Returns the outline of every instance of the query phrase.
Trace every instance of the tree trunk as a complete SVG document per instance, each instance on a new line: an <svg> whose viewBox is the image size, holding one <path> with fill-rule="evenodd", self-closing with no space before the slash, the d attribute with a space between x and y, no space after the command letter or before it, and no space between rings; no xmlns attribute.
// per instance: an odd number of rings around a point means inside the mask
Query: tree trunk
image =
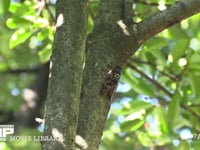
<svg viewBox="0 0 200 150"><path fill-rule="evenodd" d="M88 149L97 150L100 143L105 123L110 106L111 100L106 98L99 95L100 88L105 76L109 69L113 68L118 65L122 65L137 49L143 42L166 28L175 24L199 11L200 1L194 0L192 4L187 0L177 3L168 9L162 12L160 12L137 24L134 24L130 18L131 10L125 8L130 8L131 2L124 0L101 0L100 9L97 15L94 29L92 33L87 40L87 44L86 48L87 52L87 58L83 76L83 82L82 86L80 106L79 115L78 129L77 133L83 137L86 141L90 148ZM185 9L188 11L184 13Z"/></svg>
<svg viewBox="0 0 200 150"><path fill-rule="evenodd" d="M48 100L45 116L45 135L60 135L64 141L54 142L47 142L43 143L43 150L47 150L64 149L69 150L74 148L74 141L80 149L97 150L99 146L107 116L111 103L111 99L108 97L100 95L100 89L109 70L122 65L137 49L143 42L163 30L200 11L200 0L183 0L173 5L167 9L152 16L139 23L133 23L131 19L131 10L127 9L132 7L132 2L125 0L101 0L99 11L96 17L95 24L93 31L88 37L86 47L86 58L83 76L82 87L81 84L82 56L84 47L86 20L86 1L68 0L58 0L57 5L57 16L63 15L64 19L64 23L56 30L54 48L52 56L52 62L51 77L49 81ZM75 141L76 128L77 130L77 137ZM81 86L81 96L79 97L80 91ZM79 103L79 99L80 97L80 106Z"/></svg>
<svg viewBox="0 0 200 150"><path fill-rule="evenodd" d="M45 115L45 135L51 136L60 140L56 141L47 141L43 143L43 150L72 150L74 146L77 125L79 102L81 84L83 61L83 54L85 46L86 31L87 19L86 12L87 0L78 1L80 0L58 0L56 6L57 26L53 48L53 52L51 60L49 84L46 108Z"/></svg>

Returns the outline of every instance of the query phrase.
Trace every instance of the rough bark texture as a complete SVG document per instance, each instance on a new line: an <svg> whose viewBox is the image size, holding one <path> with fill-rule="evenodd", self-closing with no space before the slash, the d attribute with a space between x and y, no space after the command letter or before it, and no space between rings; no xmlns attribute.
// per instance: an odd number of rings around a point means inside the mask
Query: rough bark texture
<svg viewBox="0 0 200 150"><path fill-rule="evenodd" d="M182 20L187 18L199 12L200 12L200 1L198 0L181 0L167 9L156 14L152 16L137 24L137 25L135 28L135 33L138 39L138 42L141 43L148 39L167 28L182 21Z"/></svg>
<svg viewBox="0 0 200 150"><path fill-rule="evenodd" d="M79 102L81 83L82 74L83 58L83 53L85 46L86 29L87 21L86 11L87 1L85 0L80 1L78 0L58 0L56 5L57 27L56 31L52 57L51 62L51 66L48 93L45 116L45 135L55 137L60 139L54 142L43 142L43 150L69 150L74 149L74 144L76 132Z"/></svg>
<svg viewBox="0 0 200 150"><path fill-rule="evenodd" d="M137 24L133 24L130 19L130 12L124 10L126 4L127 0L101 0L99 11L97 15L93 32L89 36L87 40L86 47L87 54L86 62L83 74L83 80L81 89L80 106L79 103L80 81L81 77L82 61L81 55L84 48L84 34L86 22L85 17L86 1L70 0L58 0L57 5L57 15L63 13L65 21L63 25L57 29L55 38L54 49L52 59L53 64L51 72L51 77L49 82L48 99L45 124L46 124L45 135L51 135L53 127L54 128L58 129L59 133L63 135L65 139L63 143L54 142L44 143L43 149L47 150L65 149L69 150L73 148L75 133L77 125L77 114L78 116L78 123L77 134L80 138L85 145L78 144L79 149L97 150L99 146L104 127L111 102L108 98L99 95L101 85L109 68L113 68L118 65L122 65L137 49L143 42L163 30L200 11L200 0L183 0L175 4L167 9L152 16ZM130 1L128 1L127 5L130 5ZM79 115L78 113L78 107L79 105Z"/></svg>
<svg viewBox="0 0 200 150"><path fill-rule="evenodd" d="M104 127L108 112L110 107L111 101L104 97L100 97L99 92L102 83L108 68L110 67L112 68L118 65L122 65L137 49L143 42L161 31L200 11L200 0L185 0L178 2L168 9L152 16L141 22L137 24L131 24L129 20L124 15L124 10L123 10L126 0L101 0L100 9L97 15L94 29L88 39L86 48L87 52L87 58L83 76L83 81L81 95L80 108L79 112L78 129L77 134L83 137L86 141L89 146L88 150L97 150L100 143Z"/></svg>
<svg viewBox="0 0 200 150"><path fill-rule="evenodd" d="M86 63L84 71L80 105L79 116L78 129L77 134L83 137L89 145L89 149L94 150L98 149L108 112L111 104L111 100L100 96L100 88L106 73L109 68L113 68L117 65L121 65L130 54L126 53L128 49L137 46L134 41L137 41L132 37L124 34L117 23L118 20L121 20L123 0L112 0L108 1L106 0L102 0L100 5L100 9L96 19L95 26L92 34L88 37L86 49L87 51L87 56Z"/></svg>

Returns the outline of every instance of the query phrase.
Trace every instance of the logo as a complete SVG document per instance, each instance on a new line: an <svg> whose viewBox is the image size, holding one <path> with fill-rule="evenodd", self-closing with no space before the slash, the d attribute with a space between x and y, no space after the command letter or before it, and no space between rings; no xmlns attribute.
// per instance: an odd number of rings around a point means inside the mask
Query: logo
<svg viewBox="0 0 200 150"><path fill-rule="evenodd" d="M14 134L14 125L0 125L0 141L6 141L6 136L10 134Z"/></svg>

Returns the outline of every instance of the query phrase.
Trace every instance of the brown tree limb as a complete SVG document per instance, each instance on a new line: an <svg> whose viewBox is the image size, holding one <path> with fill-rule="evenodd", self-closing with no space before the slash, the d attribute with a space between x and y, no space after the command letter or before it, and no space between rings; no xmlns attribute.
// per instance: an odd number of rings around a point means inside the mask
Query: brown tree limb
<svg viewBox="0 0 200 150"><path fill-rule="evenodd" d="M57 20L56 29L51 60L50 74L46 107L45 114L45 128L44 132L45 136L53 137L58 140L52 141L46 141L42 143L43 150L75 150L75 143L76 131L78 119L78 115L80 95L82 74L83 58L83 54L85 46L86 33L87 21L87 0L58 0L56 4L56 16Z"/></svg>
<svg viewBox="0 0 200 150"><path fill-rule="evenodd" d="M79 112L79 116L77 134L84 138L89 146L88 149L94 150L98 150L106 120L109 109L111 104L111 100L105 97L100 97L100 88L102 84L106 74L109 69L113 68L118 65L122 64L124 57L119 55L123 52L124 48L127 49L133 44L133 39L129 36L126 41L124 38L123 32L121 32L118 24L117 23L118 20L122 19L124 0L111 0L109 1L105 0L101 0L100 7L96 17L95 24L93 31L88 38L86 47L87 53L87 57L85 66L84 70L82 86L81 92L81 96ZM127 55L126 53L123 55Z"/></svg>
<svg viewBox="0 0 200 150"><path fill-rule="evenodd" d="M193 15L199 12L200 12L200 1L198 0L182 0L167 8L166 10L158 12L157 14L153 15L146 19L140 22L136 25L133 27L136 28L136 32L133 33L137 35L132 35L137 37L138 41L140 44L147 40L148 39L154 36L158 33L169 27L170 27Z"/></svg>
<svg viewBox="0 0 200 150"><path fill-rule="evenodd" d="M143 72L138 69L133 65L129 63L127 63L127 66L138 72L138 73L144 77L149 81L154 84L157 88L161 90L165 93L167 94L165 95L169 95L167 96L172 97L173 94L171 93L163 86L156 81L151 78Z"/></svg>
<svg viewBox="0 0 200 150"><path fill-rule="evenodd" d="M88 149L97 150L100 142L107 116L111 103L109 99L100 96L99 91L102 83L109 68L113 68L117 65L122 65L139 47L145 40L147 40L163 30L200 11L200 1L196 0L183 0L175 4L168 8L164 11L159 12L155 15L148 18L137 24L132 25L124 21L123 13L124 14L123 7L125 0L101 0L99 10L97 14L93 31L89 36L87 40L86 48L87 52L87 57L85 66L84 71L81 95L78 125L77 134L85 139L89 147ZM166 93L170 96L171 96L171 93Z"/></svg>

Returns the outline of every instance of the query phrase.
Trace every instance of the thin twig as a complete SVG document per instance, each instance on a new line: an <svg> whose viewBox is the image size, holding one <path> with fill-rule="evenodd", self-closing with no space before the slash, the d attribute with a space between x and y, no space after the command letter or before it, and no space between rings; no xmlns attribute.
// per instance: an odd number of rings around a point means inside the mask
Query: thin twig
<svg viewBox="0 0 200 150"><path fill-rule="evenodd" d="M133 65L129 63L127 63L127 66L138 72L138 73L144 77L149 81L153 83L157 88L162 90L164 92L170 97L171 97L174 95L172 94L164 87L160 84L154 80L152 79L144 73L138 69ZM200 116L196 113L189 107L188 106L183 104L184 103L180 103L180 106L184 109L188 111L190 113L200 121Z"/></svg>
<svg viewBox="0 0 200 150"><path fill-rule="evenodd" d="M36 73L42 68L34 68L32 69L17 69L13 70L11 69L3 71L0 72L2 74L15 74L28 73Z"/></svg>
<svg viewBox="0 0 200 150"><path fill-rule="evenodd" d="M180 103L181 107L188 111L189 112L200 121L200 116L189 107L188 106L183 104L184 103Z"/></svg>
<svg viewBox="0 0 200 150"><path fill-rule="evenodd" d="M174 95L172 94L163 86L148 76L143 72L138 69L133 65L129 63L127 63L127 66L131 68L136 71L144 77L149 81L153 83L157 88L162 90L164 92L170 97L171 97Z"/></svg>
<svg viewBox="0 0 200 150"><path fill-rule="evenodd" d="M43 0L45 1L45 7L49 14L54 23L56 23L56 20L53 14L49 8L49 2L47 0Z"/></svg>
<svg viewBox="0 0 200 150"><path fill-rule="evenodd" d="M137 63L148 65L152 67L160 73L165 76L166 76L172 80L176 82L179 81L180 81L180 77L175 75L171 74L158 70L156 66L153 64L149 62L140 60L141 59L136 58L132 58L133 61Z"/></svg>

